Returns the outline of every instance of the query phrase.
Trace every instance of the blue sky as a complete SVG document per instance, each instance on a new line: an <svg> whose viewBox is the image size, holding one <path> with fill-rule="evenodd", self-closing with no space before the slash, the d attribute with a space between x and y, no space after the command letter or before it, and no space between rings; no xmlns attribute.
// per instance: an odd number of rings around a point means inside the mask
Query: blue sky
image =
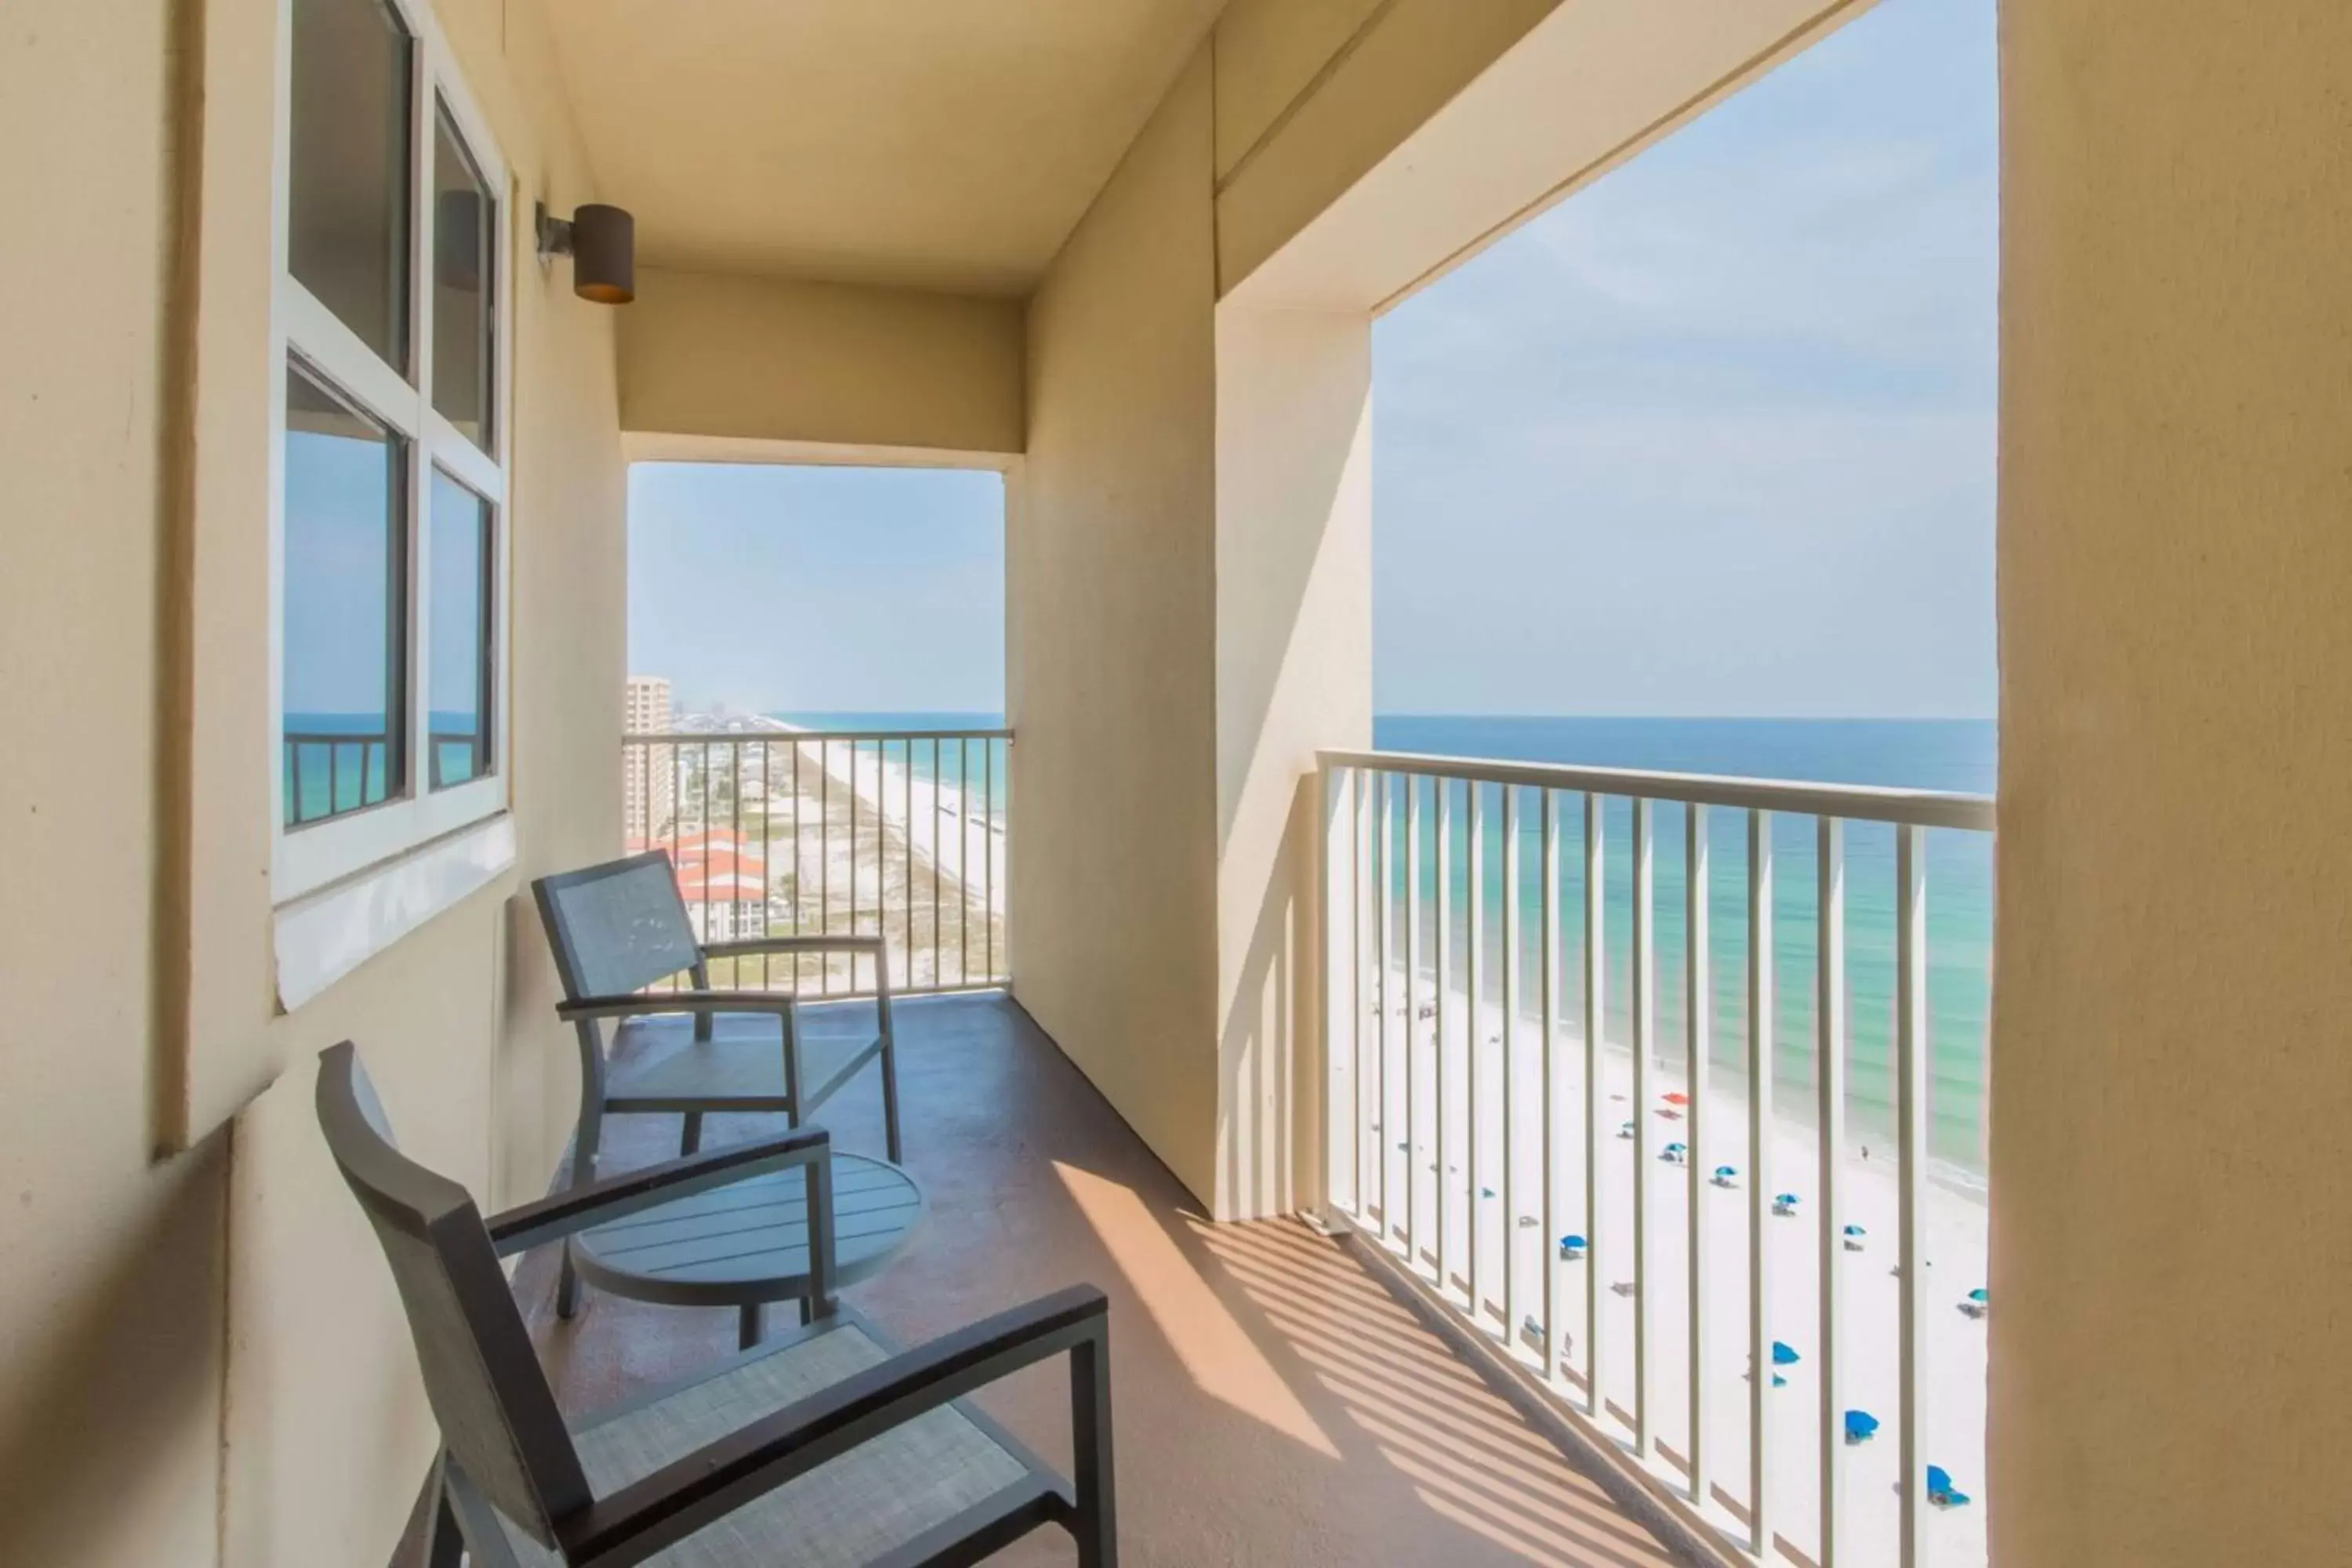
<svg viewBox="0 0 2352 1568"><path fill-rule="evenodd" d="M1997 236L1997 81L1991 0L1890 0L1393 310L1375 328L1375 700L1381 710L1617 714L1990 716L1992 712Z"/></svg>
<svg viewBox="0 0 2352 1568"><path fill-rule="evenodd" d="M1381 711L1663 715L1991 716L1995 699L1993 600L1997 237L1997 85L1992 0L1890 0L1393 310L1375 329L1375 698ZM631 482L631 669L669 675L688 701L757 710L999 710L1003 700L1002 481L991 473L638 466Z"/></svg>
<svg viewBox="0 0 2352 1568"><path fill-rule="evenodd" d="M1003 697L1003 482L997 473L951 470L638 464L630 470L629 658L631 672L668 676L681 702L740 711L1002 711Z"/></svg>

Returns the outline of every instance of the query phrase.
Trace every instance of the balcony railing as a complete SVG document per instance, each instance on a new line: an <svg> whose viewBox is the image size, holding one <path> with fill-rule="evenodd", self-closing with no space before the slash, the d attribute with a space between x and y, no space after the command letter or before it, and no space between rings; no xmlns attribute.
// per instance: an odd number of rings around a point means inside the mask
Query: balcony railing
<svg viewBox="0 0 2352 1568"><path fill-rule="evenodd" d="M1983 1094L1990 969L1991 801L1982 796L1329 751L1321 755L1326 814L1328 1189L1333 1208L1523 1370L1686 1520L1751 1559L1819 1564L1981 1563L1984 1509L1966 1507L1983 1475L1984 1268Z"/></svg>
<svg viewBox="0 0 2352 1568"><path fill-rule="evenodd" d="M690 917L705 942L763 935L879 934L888 938L893 991L955 991L1008 984L1011 963L1003 891L1009 847L1005 816L1009 730L944 730L635 734L624 737L625 826L630 847L669 850ZM796 990L806 994L854 995L873 990L871 960L805 955L718 961L713 984Z"/></svg>

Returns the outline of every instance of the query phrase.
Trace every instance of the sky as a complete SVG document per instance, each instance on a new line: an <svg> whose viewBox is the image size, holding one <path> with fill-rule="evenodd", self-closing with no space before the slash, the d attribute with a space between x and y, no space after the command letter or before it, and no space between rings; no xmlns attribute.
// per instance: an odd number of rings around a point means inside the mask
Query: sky
<svg viewBox="0 0 2352 1568"><path fill-rule="evenodd" d="M670 678L676 700L689 710L747 712L1002 712L1003 701L1003 483L998 473L959 470L638 464L630 471L629 669Z"/></svg>
<svg viewBox="0 0 2352 1568"><path fill-rule="evenodd" d="M1992 717L1998 137L1993 0L1886 0L1853 23L1400 305L1374 327L1374 688L1381 712L1698 716ZM758 711L1002 711L1003 489L995 474L640 464L631 478L630 668L671 677L685 703Z"/></svg>
<svg viewBox="0 0 2352 1568"><path fill-rule="evenodd" d="M1375 703L1382 712L1992 717L1996 699L1993 595L1997 249L1997 81L1991 0L1890 0L1399 306L1375 326Z"/></svg>

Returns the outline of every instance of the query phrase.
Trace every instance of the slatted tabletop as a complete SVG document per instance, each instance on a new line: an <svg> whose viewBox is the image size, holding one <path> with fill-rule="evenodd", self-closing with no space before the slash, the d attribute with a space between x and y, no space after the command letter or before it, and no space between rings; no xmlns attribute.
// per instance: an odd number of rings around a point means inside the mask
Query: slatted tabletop
<svg viewBox="0 0 2352 1568"><path fill-rule="evenodd" d="M806 1175L800 1169L789 1169L690 1196L580 1234L574 1259L590 1283L633 1299L689 1306L748 1306L806 1296L809 1280L809 1225ZM927 1205L920 1187L907 1172L880 1159L836 1152L833 1156L833 1195L835 1225L835 1286L851 1284L878 1269L909 1239Z"/></svg>

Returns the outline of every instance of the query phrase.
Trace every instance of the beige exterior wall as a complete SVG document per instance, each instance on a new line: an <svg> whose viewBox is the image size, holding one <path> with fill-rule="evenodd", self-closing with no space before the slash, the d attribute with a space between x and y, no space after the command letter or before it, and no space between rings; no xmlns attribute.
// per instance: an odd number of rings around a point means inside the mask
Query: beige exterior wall
<svg viewBox="0 0 2352 1568"><path fill-rule="evenodd" d="M1010 908L1019 998L1194 1194L1213 1194L1217 1105L1214 615L1214 267L1211 187L1211 76L1205 49L1182 74L1066 246L1029 310L1027 457L1008 497L1008 719L1013 728Z"/></svg>
<svg viewBox="0 0 2352 1568"><path fill-rule="evenodd" d="M0 1181L9 1262L0 1269L0 1562L136 1567L212 1561L220 1387L224 1137L158 1162L152 928L163 859L157 845L160 691L156 608L167 570L159 519L172 471L160 434L171 381L163 300L170 271L173 5L32 0L0 31L0 191L18 219L1 226L0 458L8 516L0 525L0 725L10 739L0 777L0 958L9 996L0 1029Z"/></svg>
<svg viewBox="0 0 2352 1568"><path fill-rule="evenodd" d="M621 420L631 434L999 454L1018 454L1024 439L1024 305L1019 300L643 268L636 300L619 318Z"/></svg>
<svg viewBox="0 0 2352 1568"><path fill-rule="evenodd" d="M2352 107L2342 88L2352 13L2332 0L2291 0L2251 18L2198 5L2050 0L2005 11L2000 595L2003 728L1993 1095L1992 1552L2000 1564L2337 1562L2346 1556L2342 1456L2352 1449L2352 1354L2346 1353L2352 1075L2343 1021L2352 1014L2352 845L2340 809L2352 757L2346 694L2352 682L2352 356L2346 191L2352 188Z"/></svg>
<svg viewBox="0 0 2352 1568"><path fill-rule="evenodd" d="M609 313L571 297L567 276L517 268L510 772L521 861L514 872L411 934L291 1017L273 1016L268 767L267 427L270 90L277 6L267 0L96 7L41 2L0 40L0 178L16 210L41 215L0 238L15 286L0 307L0 457L19 524L5 531L0 647L12 753L0 776L0 924L13 994L0 1044L0 1167L11 1202L0 1315L0 1561L69 1564L317 1564L383 1561L421 1479L433 1436L387 1273L319 1144L310 1109L312 1053L339 1037L358 1038L415 1148L494 1203L541 1192L571 1127L574 1073L569 1039L551 1026L553 982L520 880L610 850L617 837L624 501ZM568 126L536 0L440 0L440 18L512 166L524 215L538 193L562 206L593 195ZM174 223L197 187L173 179L175 157L202 169L187 271L173 271ZM169 48L173 16L203 21L183 57Z"/></svg>
<svg viewBox="0 0 2352 1568"><path fill-rule="evenodd" d="M1226 303L1217 310L1216 645L1220 1070L1219 1184L1211 1201L1219 1218L1247 1218L1286 1213L1321 1202L1319 847L1323 823L1315 752L1326 746L1368 747L1371 742L1370 348L1369 318L1360 313L1254 312Z"/></svg>

